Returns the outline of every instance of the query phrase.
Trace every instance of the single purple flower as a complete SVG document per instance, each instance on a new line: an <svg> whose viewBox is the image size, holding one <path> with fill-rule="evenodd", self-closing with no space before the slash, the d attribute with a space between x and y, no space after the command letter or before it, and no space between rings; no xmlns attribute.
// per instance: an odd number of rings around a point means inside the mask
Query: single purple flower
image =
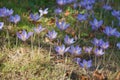
<svg viewBox="0 0 120 80"><path fill-rule="evenodd" d="M98 49L98 48L94 50L94 52L96 56L100 56L104 54L105 54L103 50L104 49Z"/></svg>
<svg viewBox="0 0 120 80"><path fill-rule="evenodd" d="M103 22L103 20L98 21L95 17L93 21L90 21L90 25L91 25L93 30L96 30L102 26Z"/></svg>
<svg viewBox="0 0 120 80"><path fill-rule="evenodd" d="M10 16L9 21L14 23L17 24L20 20L21 19L19 15L16 14L15 16Z"/></svg>
<svg viewBox="0 0 120 80"><path fill-rule="evenodd" d="M115 45L120 49L120 42Z"/></svg>
<svg viewBox="0 0 120 80"><path fill-rule="evenodd" d="M102 41L104 40L95 38L92 40L92 44L93 44L98 47L104 42Z"/></svg>
<svg viewBox="0 0 120 80"><path fill-rule="evenodd" d="M74 58L74 60L79 66L81 59L81 58Z"/></svg>
<svg viewBox="0 0 120 80"><path fill-rule="evenodd" d="M115 36L118 38L120 37L120 32L116 31L114 35Z"/></svg>
<svg viewBox="0 0 120 80"><path fill-rule="evenodd" d="M61 5L66 5L67 3L67 1L65 0L56 0L57 4L63 6Z"/></svg>
<svg viewBox="0 0 120 80"><path fill-rule="evenodd" d="M77 18L79 21L83 21L87 20L87 14L78 14Z"/></svg>
<svg viewBox="0 0 120 80"><path fill-rule="evenodd" d="M62 11L62 9L58 8L53 11L57 14L60 14Z"/></svg>
<svg viewBox="0 0 120 80"><path fill-rule="evenodd" d="M81 54L81 50L83 50L78 46L74 47L73 44L68 51L69 52L74 55L75 54L76 55L80 55Z"/></svg>
<svg viewBox="0 0 120 80"><path fill-rule="evenodd" d="M120 24L120 9L119 11L115 10L113 10L112 13L112 15L118 19L119 21Z"/></svg>
<svg viewBox="0 0 120 80"><path fill-rule="evenodd" d="M84 50L85 52L90 54L91 53L93 48L91 47L85 47Z"/></svg>
<svg viewBox="0 0 120 80"><path fill-rule="evenodd" d="M38 34L44 30L46 29L41 27L43 26L39 25L38 27L34 28L34 31Z"/></svg>
<svg viewBox="0 0 120 80"><path fill-rule="evenodd" d="M23 41L26 41L32 34L33 36L33 32L29 32L27 35L27 33L24 29L21 34L17 32L17 37Z"/></svg>
<svg viewBox="0 0 120 80"><path fill-rule="evenodd" d="M78 4L76 3L75 4L74 2L73 7L75 10L78 6Z"/></svg>
<svg viewBox="0 0 120 80"><path fill-rule="evenodd" d="M85 8L87 10L92 10L93 9L93 5L86 5Z"/></svg>
<svg viewBox="0 0 120 80"><path fill-rule="evenodd" d="M117 30L115 29L117 28L113 28L109 26L106 26L105 30L102 31L108 36L114 36L115 35Z"/></svg>
<svg viewBox="0 0 120 80"><path fill-rule="evenodd" d="M0 22L0 31L3 27L4 25L4 22Z"/></svg>
<svg viewBox="0 0 120 80"><path fill-rule="evenodd" d="M107 49L109 46L109 42L104 42L104 40L100 46L102 49Z"/></svg>
<svg viewBox="0 0 120 80"><path fill-rule="evenodd" d="M65 30L71 25L66 23L67 22L63 22L65 21L59 22L57 20L56 25L60 30Z"/></svg>
<svg viewBox="0 0 120 80"><path fill-rule="evenodd" d="M74 38L70 38L67 34L64 39L64 43L67 45L70 45L74 43L74 41L75 43Z"/></svg>
<svg viewBox="0 0 120 80"><path fill-rule="evenodd" d="M46 36L51 40L54 40L57 36L57 32L54 31L56 30L52 30L51 32L50 30Z"/></svg>
<svg viewBox="0 0 120 80"><path fill-rule="evenodd" d="M55 51L59 54L57 55L65 55L63 54L69 50L69 47L65 48L65 45L63 45L55 47Z"/></svg>
<svg viewBox="0 0 120 80"><path fill-rule="evenodd" d="M36 22L37 21L40 19L40 15L38 13L34 14L33 15L31 12L30 17L31 20Z"/></svg>
<svg viewBox="0 0 120 80"><path fill-rule="evenodd" d="M110 11L108 10L112 10L112 7L109 5L107 4L103 6L104 9Z"/></svg>
<svg viewBox="0 0 120 80"><path fill-rule="evenodd" d="M92 60L88 60L87 62L84 58L83 62L80 62L79 64L82 68L86 68L87 69L91 67L92 65Z"/></svg>

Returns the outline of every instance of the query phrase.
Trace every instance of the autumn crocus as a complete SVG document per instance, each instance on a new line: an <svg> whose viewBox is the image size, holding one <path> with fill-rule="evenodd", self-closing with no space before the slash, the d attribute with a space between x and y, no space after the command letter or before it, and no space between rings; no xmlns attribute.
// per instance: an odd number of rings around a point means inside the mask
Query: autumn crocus
<svg viewBox="0 0 120 80"><path fill-rule="evenodd" d="M66 5L67 4L67 0L56 0L57 4L63 6L61 5Z"/></svg>
<svg viewBox="0 0 120 80"><path fill-rule="evenodd" d="M116 18L119 17L120 17L120 10L116 11L118 10L113 10L112 13L112 15L116 17Z"/></svg>
<svg viewBox="0 0 120 80"><path fill-rule="evenodd" d="M69 49L69 47L66 48L65 45L60 45L62 46L57 46L55 47L55 51L56 51L58 55L62 55L63 56L65 52L67 52Z"/></svg>
<svg viewBox="0 0 120 80"><path fill-rule="evenodd" d="M72 45L68 51L69 52L73 55L80 55L81 54L81 50L83 50L78 46L74 46Z"/></svg>
<svg viewBox="0 0 120 80"><path fill-rule="evenodd" d="M77 18L79 21L83 21L87 20L87 14L78 14Z"/></svg>
<svg viewBox="0 0 120 80"><path fill-rule="evenodd" d="M0 22L0 31L3 27L4 25L4 22Z"/></svg>
<svg viewBox="0 0 120 80"><path fill-rule="evenodd" d="M119 41L116 45L118 48L119 50L120 48L120 43Z"/></svg>
<svg viewBox="0 0 120 80"><path fill-rule="evenodd" d="M1 8L0 9L0 17L6 17L12 15L14 11L11 9L9 9L5 7Z"/></svg>
<svg viewBox="0 0 120 80"><path fill-rule="evenodd" d="M54 10L55 14L59 14L63 11L61 10L63 9L57 8Z"/></svg>
<svg viewBox="0 0 120 80"><path fill-rule="evenodd" d="M81 58L74 58L74 60L79 66L81 59Z"/></svg>
<svg viewBox="0 0 120 80"><path fill-rule="evenodd" d="M46 36L51 40L54 40L57 36L57 32L54 30L51 31L50 30Z"/></svg>
<svg viewBox="0 0 120 80"><path fill-rule="evenodd" d="M101 42L100 46L102 49L107 49L109 46L109 42L106 42L102 41L102 44Z"/></svg>
<svg viewBox="0 0 120 80"><path fill-rule="evenodd" d="M41 17L46 14L48 14L48 8L47 8L43 10L41 9L39 9L40 17Z"/></svg>
<svg viewBox="0 0 120 80"><path fill-rule="evenodd" d="M108 10L112 10L112 7L110 5L106 4L103 6L104 9L110 11Z"/></svg>
<svg viewBox="0 0 120 80"><path fill-rule="evenodd" d="M108 36L114 36L115 35L117 30L115 29L117 28L113 28L109 26L106 26L104 30L102 31Z"/></svg>
<svg viewBox="0 0 120 80"><path fill-rule="evenodd" d="M33 35L33 32L28 32L28 33L24 30L23 29L22 33L17 32L17 37L23 41L26 41L29 37Z"/></svg>
<svg viewBox="0 0 120 80"><path fill-rule="evenodd" d="M15 16L10 16L9 21L13 23L17 24L20 20L21 19L19 15L16 14Z"/></svg>
<svg viewBox="0 0 120 80"><path fill-rule="evenodd" d="M92 60L88 60L88 61L84 59L83 61L78 64L83 68L87 69L91 67L92 65Z"/></svg>
<svg viewBox="0 0 120 80"><path fill-rule="evenodd" d="M103 22L103 20L98 21L95 17L93 21L90 21L90 25L91 25L93 30L97 30L102 26Z"/></svg>
<svg viewBox="0 0 120 80"><path fill-rule="evenodd" d="M92 44L95 44L93 45L99 47L103 41L104 40L95 38L92 40Z"/></svg>
<svg viewBox="0 0 120 80"><path fill-rule="evenodd" d="M36 13L36 14L31 13L30 16L30 18L31 20L36 22L37 21L40 19L40 14Z"/></svg>
<svg viewBox="0 0 120 80"><path fill-rule="evenodd" d="M106 53L102 50L104 49L100 49L96 48L94 51L95 55L97 56L101 56Z"/></svg>
<svg viewBox="0 0 120 80"><path fill-rule="evenodd" d="M60 30L65 30L71 25L66 23L67 22L63 22L65 21L59 22L57 20L56 25Z"/></svg>
<svg viewBox="0 0 120 80"><path fill-rule="evenodd" d="M38 34L44 30L46 29L41 27L43 26L39 25L38 27L34 28L34 31Z"/></svg>
<svg viewBox="0 0 120 80"><path fill-rule="evenodd" d="M70 38L67 34L64 39L64 43L67 45L70 45L74 43L75 42L74 38Z"/></svg>
<svg viewBox="0 0 120 80"><path fill-rule="evenodd" d="M93 48L91 47L85 47L84 50L85 52L90 54L91 53Z"/></svg>

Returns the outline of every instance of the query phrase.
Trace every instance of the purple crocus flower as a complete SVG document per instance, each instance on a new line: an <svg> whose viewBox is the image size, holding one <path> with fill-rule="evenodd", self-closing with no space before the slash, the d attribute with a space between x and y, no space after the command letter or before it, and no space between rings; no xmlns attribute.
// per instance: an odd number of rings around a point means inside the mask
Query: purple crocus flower
<svg viewBox="0 0 120 80"><path fill-rule="evenodd" d="M23 41L26 41L32 34L33 36L33 32L29 32L27 35L27 33L24 29L21 34L17 32L17 37Z"/></svg>
<svg viewBox="0 0 120 80"><path fill-rule="evenodd" d="M37 21L40 19L40 15L38 13L34 14L32 13L31 12L30 17L31 20L36 22Z"/></svg>
<svg viewBox="0 0 120 80"><path fill-rule="evenodd" d="M120 49L120 42L115 45Z"/></svg>
<svg viewBox="0 0 120 80"><path fill-rule="evenodd" d="M57 4L60 5L66 5L67 3L67 1L65 0L56 0Z"/></svg>
<svg viewBox="0 0 120 80"><path fill-rule="evenodd" d="M14 11L12 9L8 9L5 7L1 8L0 9L0 17L4 17L12 15Z"/></svg>
<svg viewBox="0 0 120 80"><path fill-rule="evenodd" d="M79 3L81 4L79 5L87 10L92 10L93 6L93 5L95 2L95 0L83 0Z"/></svg>
<svg viewBox="0 0 120 80"><path fill-rule="evenodd" d="M104 49L100 49L96 48L94 51L94 52L96 56L100 56L104 54L105 54L103 50Z"/></svg>
<svg viewBox="0 0 120 80"><path fill-rule="evenodd" d="M92 60L88 60L87 62L84 58L83 62L80 62L79 64L82 68L86 68L87 69L91 67L92 65Z"/></svg>
<svg viewBox="0 0 120 80"><path fill-rule="evenodd" d="M104 9L110 11L108 10L112 10L112 7L109 5L107 4L103 6Z"/></svg>
<svg viewBox="0 0 120 80"><path fill-rule="evenodd" d="M57 32L54 31L56 30L52 30L51 32L50 30L46 36L51 40L54 40L57 36Z"/></svg>
<svg viewBox="0 0 120 80"><path fill-rule="evenodd" d="M64 39L64 43L67 45L70 45L74 43L74 41L75 43L74 38L70 38L67 34Z"/></svg>
<svg viewBox="0 0 120 80"><path fill-rule="evenodd" d="M94 38L92 42L95 46L99 47L103 42L103 40L101 39Z"/></svg>
<svg viewBox="0 0 120 80"><path fill-rule="evenodd" d="M78 14L77 18L79 21L83 21L87 20L87 14Z"/></svg>
<svg viewBox="0 0 120 80"><path fill-rule="evenodd" d="M55 51L59 54L57 55L65 55L63 54L69 50L69 47L65 48L65 45L63 45L55 47Z"/></svg>
<svg viewBox="0 0 120 80"><path fill-rule="evenodd" d="M119 25L120 23L120 9L119 11L115 10L113 10L112 13L112 15L118 19L119 21Z"/></svg>
<svg viewBox="0 0 120 80"><path fill-rule="evenodd" d="M69 52L74 55L75 54L76 55L80 55L81 54L81 50L82 50L79 46L75 46L74 48L73 44L68 51Z"/></svg>
<svg viewBox="0 0 120 80"><path fill-rule="evenodd" d="M65 21L59 22L57 20L56 25L60 30L65 30L71 25L66 23L67 22L63 22Z"/></svg>
<svg viewBox="0 0 120 80"><path fill-rule="evenodd" d="M85 47L84 50L86 53L91 53L91 52L93 48L91 47Z"/></svg>
<svg viewBox="0 0 120 80"><path fill-rule="evenodd" d="M21 19L19 15L16 14L15 16L10 16L9 21L14 23L17 24L20 20Z"/></svg>
<svg viewBox="0 0 120 80"><path fill-rule="evenodd" d="M3 27L4 25L4 22L0 22L0 31Z"/></svg>
<svg viewBox="0 0 120 80"><path fill-rule="evenodd" d="M118 38L120 37L120 32L116 31L114 35Z"/></svg>
<svg viewBox="0 0 120 80"><path fill-rule="evenodd" d="M39 25L38 27L34 28L34 31L38 34L44 30L46 29L41 27L43 26Z"/></svg>
<svg viewBox="0 0 120 80"><path fill-rule="evenodd" d="M92 10L93 9L93 5L86 5L85 8L87 10Z"/></svg>
<svg viewBox="0 0 120 80"><path fill-rule="evenodd" d="M109 26L106 26L105 30L102 31L108 36L114 36L115 35L117 30L115 29L117 28L113 28Z"/></svg>
<svg viewBox="0 0 120 80"><path fill-rule="evenodd" d="M79 66L81 59L81 58L74 58L74 60Z"/></svg>
<svg viewBox="0 0 120 80"><path fill-rule="evenodd" d="M95 17L93 21L90 21L90 25L91 25L93 30L96 30L102 26L103 22L103 20L98 21Z"/></svg>
<svg viewBox="0 0 120 80"><path fill-rule="evenodd" d="M53 11L57 14L60 14L62 11L62 9L58 8Z"/></svg>
<svg viewBox="0 0 120 80"><path fill-rule="evenodd" d="M109 42L105 42L103 41L100 46L102 49L107 49L109 46Z"/></svg>

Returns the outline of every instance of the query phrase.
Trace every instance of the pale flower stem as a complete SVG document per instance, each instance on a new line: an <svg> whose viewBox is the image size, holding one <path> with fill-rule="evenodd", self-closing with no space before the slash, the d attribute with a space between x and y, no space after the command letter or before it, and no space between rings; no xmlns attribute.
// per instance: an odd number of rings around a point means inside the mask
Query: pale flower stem
<svg viewBox="0 0 120 80"><path fill-rule="evenodd" d="M7 42L8 45L8 48L10 48L10 40L9 31L7 29L7 35L6 36L8 40L8 44Z"/></svg>
<svg viewBox="0 0 120 80"><path fill-rule="evenodd" d="M97 65L97 57L95 55L95 68Z"/></svg>
<svg viewBox="0 0 120 80"><path fill-rule="evenodd" d="M104 53L103 58L103 64L105 64L105 61L106 57ZM104 51L105 53L105 50Z"/></svg>

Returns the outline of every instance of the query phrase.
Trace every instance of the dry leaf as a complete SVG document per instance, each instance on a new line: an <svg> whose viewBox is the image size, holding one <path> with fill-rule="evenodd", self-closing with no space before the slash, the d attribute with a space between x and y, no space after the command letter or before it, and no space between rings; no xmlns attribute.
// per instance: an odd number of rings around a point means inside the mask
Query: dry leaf
<svg viewBox="0 0 120 80"><path fill-rule="evenodd" d="M69 16L70 14L70 13L67 9L64 14L65 16Z"/></svg>
<svg viewBox="0 0 120 80"><path fill-rule="evenodd" d="M116 77L115 80L120 80L120 72L119 72Z"/></svg>
<svg viewBox="0 0 120 80"><path fill-rule="evenodd" d="M64 31L68 34L72 34L70 35L75 36L76 32L73 28L70 27L68 28Z"/></svg>
<svg viewBox="0 0 120 80"><path fill-rule="evenodd" d="M105 77L105 75L104 74L97 71L94 71L93 74L93 80L106 80Z"/></svg>

